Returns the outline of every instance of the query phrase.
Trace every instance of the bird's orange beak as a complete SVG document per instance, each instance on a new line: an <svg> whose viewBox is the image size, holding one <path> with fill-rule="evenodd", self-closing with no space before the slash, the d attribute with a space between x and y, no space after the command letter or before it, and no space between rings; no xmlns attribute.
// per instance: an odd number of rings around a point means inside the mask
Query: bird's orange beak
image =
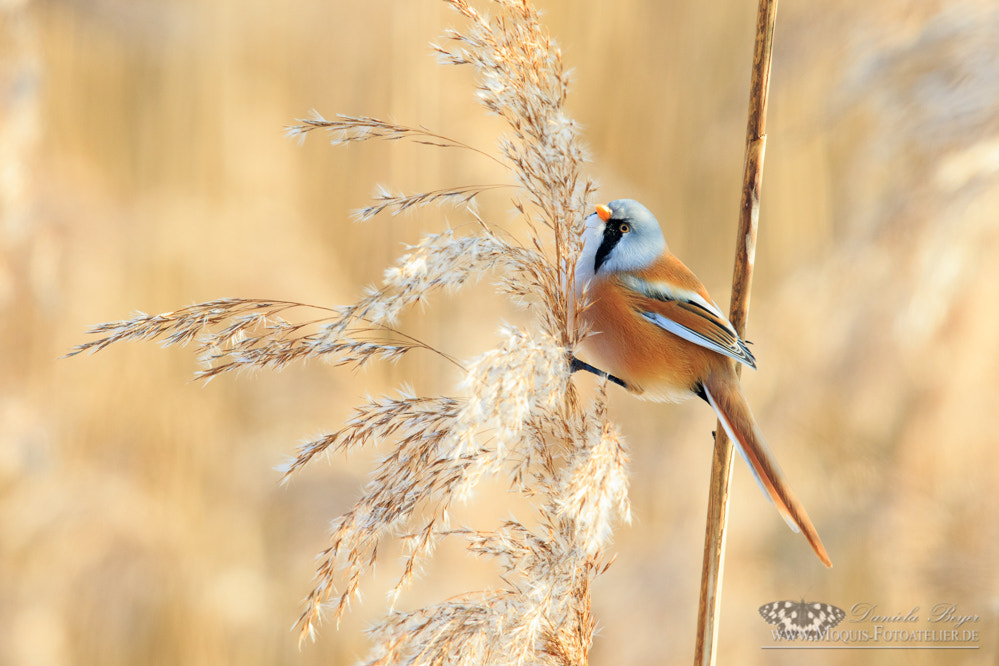
<svg viewBox="0 0 999 666"><path fill-rule="evenodd" d="M602 204L598 204L595 208L597 214L602 220L606 222L610 220L612 213L611 209L607 206Z"/></svg>

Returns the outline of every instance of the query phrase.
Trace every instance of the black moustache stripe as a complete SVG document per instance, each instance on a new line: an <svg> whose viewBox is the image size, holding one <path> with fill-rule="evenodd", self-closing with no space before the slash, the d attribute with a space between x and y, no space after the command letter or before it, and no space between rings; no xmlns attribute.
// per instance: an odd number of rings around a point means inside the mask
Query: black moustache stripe
<svg viewBox="0 0 999 666"><path fill-rule="evenodd" d="M622 237L622 232L618 224L607 223L604 230L602 241L595 255L594 273L596 273L607 258L610 253L618 243Z"/></svg>

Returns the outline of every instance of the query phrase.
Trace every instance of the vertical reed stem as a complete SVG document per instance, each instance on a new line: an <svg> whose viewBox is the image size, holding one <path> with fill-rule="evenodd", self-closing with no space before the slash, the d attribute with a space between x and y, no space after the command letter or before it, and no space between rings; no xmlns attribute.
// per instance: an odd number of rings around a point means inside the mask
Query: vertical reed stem
<svg viewBox="0 0 999 666"><path fill-rule="evenodd" d="M749 105L743 182L730 311L730 321L742 337L747 323L755 256L763 166L766 143L766 121L774 28L778 0L760 0L758 13ZM710 482L694 666L712 666L715 662L718 631L718 613L720 606L732 456L732 446L720 422L716 427L715 443Z"/></svg>

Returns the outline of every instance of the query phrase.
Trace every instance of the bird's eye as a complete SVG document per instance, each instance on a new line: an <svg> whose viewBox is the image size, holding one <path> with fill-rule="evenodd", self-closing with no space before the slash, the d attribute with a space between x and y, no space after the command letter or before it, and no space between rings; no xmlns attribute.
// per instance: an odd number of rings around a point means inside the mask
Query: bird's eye
<svg viewBox="0 0 999 666"><path fill-rule="evenodd" d="M619 225L619 229L621 233L627 233L631 231L631 225L628 223L624 222Z"/></svg>

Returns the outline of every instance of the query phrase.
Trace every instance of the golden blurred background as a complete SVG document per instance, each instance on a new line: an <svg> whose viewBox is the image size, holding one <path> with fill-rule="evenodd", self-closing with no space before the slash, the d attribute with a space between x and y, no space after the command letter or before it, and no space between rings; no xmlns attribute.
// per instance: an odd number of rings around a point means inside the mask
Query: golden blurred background
<svg viewBox="0 0 999 666"><path fill-rule="evenodd" d="M397 554L390 549L339 632L331 625L299 650L292 626L332 520L359 494L374 452L319 463L285 488L274 470L301 440L336 428L362 399L409 383L419 394L454 393L458 375L430 353L358 373L317 365L193 384L191 351L128 343L91 357L58 360L95 323L226 296L281 298L328 306L350 302L423 232L468 223L464 211L445 208L358 224L349 219L380 183L409 192L503 178L489 161L473 154L394 143L332 148L317 134L298 146L283 129L311 111L370 115L431 128L480 148L493 149L501 126L476 106L471 71L437 66L428 44L460 20L437 0L301 0L292 6L260 0L1 0L0 10L0 664L349 664L366 652L363 629L385 612ZM999 361L999 8L985 0L784 1L778 15L757 274L749 330L761 370L743 377L756 414L829 549L836 568L824 570L801 538L788 531L737 462L722 609L718 664L999 664L999 460L996 455ZM570 110L585 127L602 200L636 197L657 213L672 246L725 307L731 272L756 2L538 1L574 75ZM616 531L616 563L595 585L593 664L685 664L692 659L713 418L703 403L655 406L615 392L611 409L630 442L634 523ZM867 602L885 616L918 609L919 629L953 628L927 621L935 603L955 604L977 636L970 650L777 650L756 608L771 601L804 598L845 608ZM401 327L460 358L491 348L500 323L526 316L489 294L486 283L473 294L442 297ZM402 603L407 609L499 582L489 563L472 562L458 546L443 549ZM468 512L512 513L500 485L484 489ZM502 225L514 217L507 198L482 200L483 214ZM848 618L841 630L872 629Z"/></svg>

